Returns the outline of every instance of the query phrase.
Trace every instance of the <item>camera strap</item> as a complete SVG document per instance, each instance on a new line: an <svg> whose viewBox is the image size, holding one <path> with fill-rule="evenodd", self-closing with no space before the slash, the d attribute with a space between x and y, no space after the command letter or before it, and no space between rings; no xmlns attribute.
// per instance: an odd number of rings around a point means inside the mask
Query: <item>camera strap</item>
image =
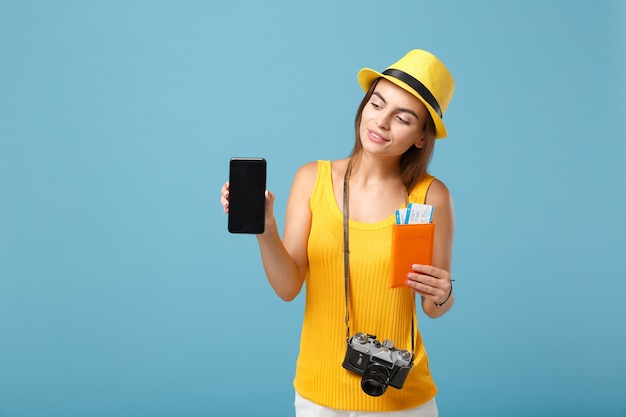
<svg viewBox="0 0 626 417"><path fill-rule="evenodd" d="M349 309L349 278L350 274L349 269L349 196L349 183L352 167L352 158L350 158L344 175L343 186L343 229L344 251L344 280L345 300L346 312L345 316L346 334L346 339L349 339L351 335L349 323L350 316ZM415 301L415 295L413 298L413 313L411 323L411 354L414 354L415 346L415 316L416 312Z"/></svg>

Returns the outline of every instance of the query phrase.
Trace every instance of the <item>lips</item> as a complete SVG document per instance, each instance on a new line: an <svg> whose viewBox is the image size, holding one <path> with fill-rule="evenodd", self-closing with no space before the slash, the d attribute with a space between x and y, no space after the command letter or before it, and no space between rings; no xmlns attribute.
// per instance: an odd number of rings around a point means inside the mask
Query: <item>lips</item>
<svg viewBox="0 0 626 417"><path fill-rule="evenodd" d="M384 143L389 142L389 139L388 139L376 131L374 130L369 129L367 130L368 136L372 141L379 143Z"/></svg>

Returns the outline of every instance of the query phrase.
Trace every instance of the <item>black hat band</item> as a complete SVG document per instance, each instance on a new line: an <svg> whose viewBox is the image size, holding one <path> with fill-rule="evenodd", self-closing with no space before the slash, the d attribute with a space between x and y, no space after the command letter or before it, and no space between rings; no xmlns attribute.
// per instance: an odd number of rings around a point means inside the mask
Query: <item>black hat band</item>
<svg viewBox="0 0 626 417"><path fill-rule="evenodd" d="M383 72L383 75L387 75L395 78L405 83L415 90L436 112L440 118L443 118L443 113L440 106L436 99L432 94L427 87L418 80L409 74L403 71L395 69L388 69Z"/></svg>

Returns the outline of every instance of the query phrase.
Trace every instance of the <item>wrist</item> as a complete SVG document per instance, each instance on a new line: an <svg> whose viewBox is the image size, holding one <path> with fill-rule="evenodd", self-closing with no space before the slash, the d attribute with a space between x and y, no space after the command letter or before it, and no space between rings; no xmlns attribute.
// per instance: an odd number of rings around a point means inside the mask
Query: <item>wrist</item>
<svg viewBox="0 0 626 417"><path fill-rule="evenodd" d="M273 216L270 218L266 218L264 226L264 232L256 236L261 237L273 236L273 235L278 233L278 227L275 219Z"/></svg>
<svg viewBox="0 0 626 417"><path fill-rule="evenodd" d="M440 302L433 302L437 308L439 308L443 306L450 298L452 295L453 291L452 282L454 280L451 280L450 285L450 289L448 295Z"/></svg>

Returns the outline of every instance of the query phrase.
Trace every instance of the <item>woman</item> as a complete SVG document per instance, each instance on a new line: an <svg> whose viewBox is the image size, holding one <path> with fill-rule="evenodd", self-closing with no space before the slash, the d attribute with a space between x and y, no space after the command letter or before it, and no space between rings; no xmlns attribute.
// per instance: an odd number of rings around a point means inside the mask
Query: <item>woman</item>
<svg viewBox="0 0 626 417"><path fill-rule="evenodd" d="M265 232L257 236L266 275L275 292L285 301L295 299L306 281L306 304L295 380L297 416L383 415L408 416L436 416L438 412L434 399L437 389L430 374L427 356L417 326L414 295L420 295L422 311L432 319L444 315L454 304L450 272L453 235L453 208L450 193L444 184L425 172L432 154L435 139L448 136L442 118L453 94L454 82L446 67L431 53L421 50L412 50L383 73L368 69L359 71L358 79L366 94L358 109L355 123L356 137L354 148L349 158L335 161L318 161L305 164L296 172L287 205L284 232L281 240L273 213L274 195L266 191ZM390 288L388 281L391 253L391 231L397 209L405 207L408 202L432 205L435 233L432 265L407 265L406 288ZM401 388L396 388L382 377L382 392L366 392L364 373L342 367L342 362L350 349L352 331L378 336L378 340L392 340L395 348L411 350L414 354L412 365ZM224 184L221 202L228 212L228 184Z"/></svg>

